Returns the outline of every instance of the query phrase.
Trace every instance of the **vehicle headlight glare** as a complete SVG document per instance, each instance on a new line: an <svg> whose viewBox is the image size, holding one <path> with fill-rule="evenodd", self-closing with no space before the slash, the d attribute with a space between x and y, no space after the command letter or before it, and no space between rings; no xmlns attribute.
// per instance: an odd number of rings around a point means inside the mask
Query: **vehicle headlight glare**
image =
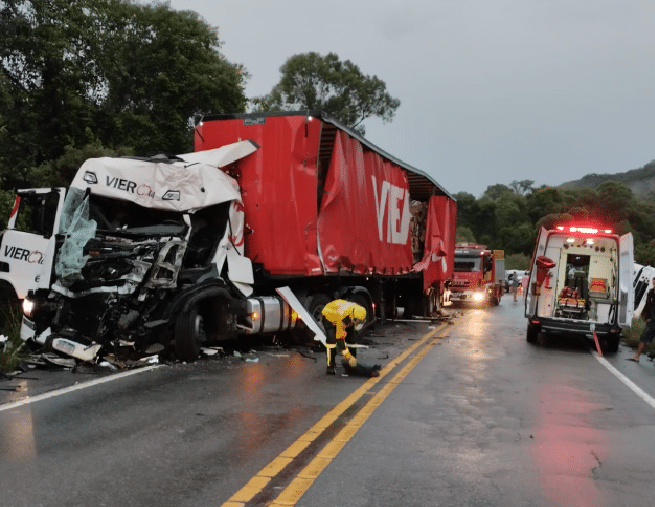
<svg viewBox="0 0 655 507"><path fill-rule="evenodd" d="M480 292L476 292L475 294L474 292L473 299L474 301L479 302L483 300L484 298L484 294Z"/></svg>
<svg viewBox="0 0 655 507"><path fill-rule="evenodd" d="M23 301L23 305L22 306L24 314L28 317L32 317L35 309L35 302L29 299L25 298Z"/></svg>

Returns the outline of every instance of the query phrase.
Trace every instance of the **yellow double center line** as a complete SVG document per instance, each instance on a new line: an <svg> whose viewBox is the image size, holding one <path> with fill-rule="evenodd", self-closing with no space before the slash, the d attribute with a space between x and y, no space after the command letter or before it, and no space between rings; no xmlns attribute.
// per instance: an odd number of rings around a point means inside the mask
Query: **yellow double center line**
<svg viewBox="0 0 655 507"><path fill-rule="evenodd" d="M429 351L443 336L434 337L446 328L447 324L442 324L427 334L386 365L380 372L380 376L371 378L327 413L312 427L252 478L248 483L223 504L222 507L244 507L269 484L271 480L279 474L297 458L300 453L313 443L348 409L395 368L399 364L406 360L415 350L426 345L353 416L345 425L296 476L284 490L273 500L266 504L276 506L293 506L311 486L315 480L390 393L424 357Z"/></svg>

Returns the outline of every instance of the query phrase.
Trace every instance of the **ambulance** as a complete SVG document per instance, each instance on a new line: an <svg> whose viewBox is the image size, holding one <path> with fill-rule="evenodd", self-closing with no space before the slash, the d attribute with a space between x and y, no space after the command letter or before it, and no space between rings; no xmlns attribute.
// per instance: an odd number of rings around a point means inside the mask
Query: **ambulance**
<svg viewBox="0 0 655 507"><path fill-rule="evenodd" d="M630 233L619 237L610 230L593 225L560 225L551 230L541 228L532 257L528 289L525 296L525 316L528 320L526 336L528 342L537 343L540 333L561 335L571 337L580 336L593 338L601 351L614 352L618 350L621 329L630 327L634 309L633 272L633 238Z"/></svg>

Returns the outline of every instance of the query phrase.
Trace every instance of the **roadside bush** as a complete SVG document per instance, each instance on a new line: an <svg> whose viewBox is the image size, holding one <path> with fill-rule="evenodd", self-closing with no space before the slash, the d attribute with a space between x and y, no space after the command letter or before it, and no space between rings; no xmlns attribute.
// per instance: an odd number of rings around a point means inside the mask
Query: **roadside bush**
<svg viewBox="0 0 655 507"><path fill-rule="evenodd" d="M4 344L4 348L0 349L0 372L10 372L15 370L21 360L21 351L23 346L23 342L20 337L20 328L22 315L19 308L4 298L0 303L0 334L9 338Z"/></svg>

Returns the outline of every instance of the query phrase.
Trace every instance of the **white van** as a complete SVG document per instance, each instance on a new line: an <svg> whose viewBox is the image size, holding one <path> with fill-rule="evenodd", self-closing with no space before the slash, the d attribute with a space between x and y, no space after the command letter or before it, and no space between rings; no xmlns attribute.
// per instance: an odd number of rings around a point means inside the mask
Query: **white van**
<svg viewBox="0 0 655 507"><path fill-rule="evenodd" d="M634 308L633 275L633 238L630 233L620 237L610 230L587 227L560 226L553 230L541 229L533 255L529 278L529 288L525 297L525 315L528 320L526 338L529 343L535 343L540 332L593 337L595 332L602 349L607 352L617 352L621 328L630 327Z"/></svg>

